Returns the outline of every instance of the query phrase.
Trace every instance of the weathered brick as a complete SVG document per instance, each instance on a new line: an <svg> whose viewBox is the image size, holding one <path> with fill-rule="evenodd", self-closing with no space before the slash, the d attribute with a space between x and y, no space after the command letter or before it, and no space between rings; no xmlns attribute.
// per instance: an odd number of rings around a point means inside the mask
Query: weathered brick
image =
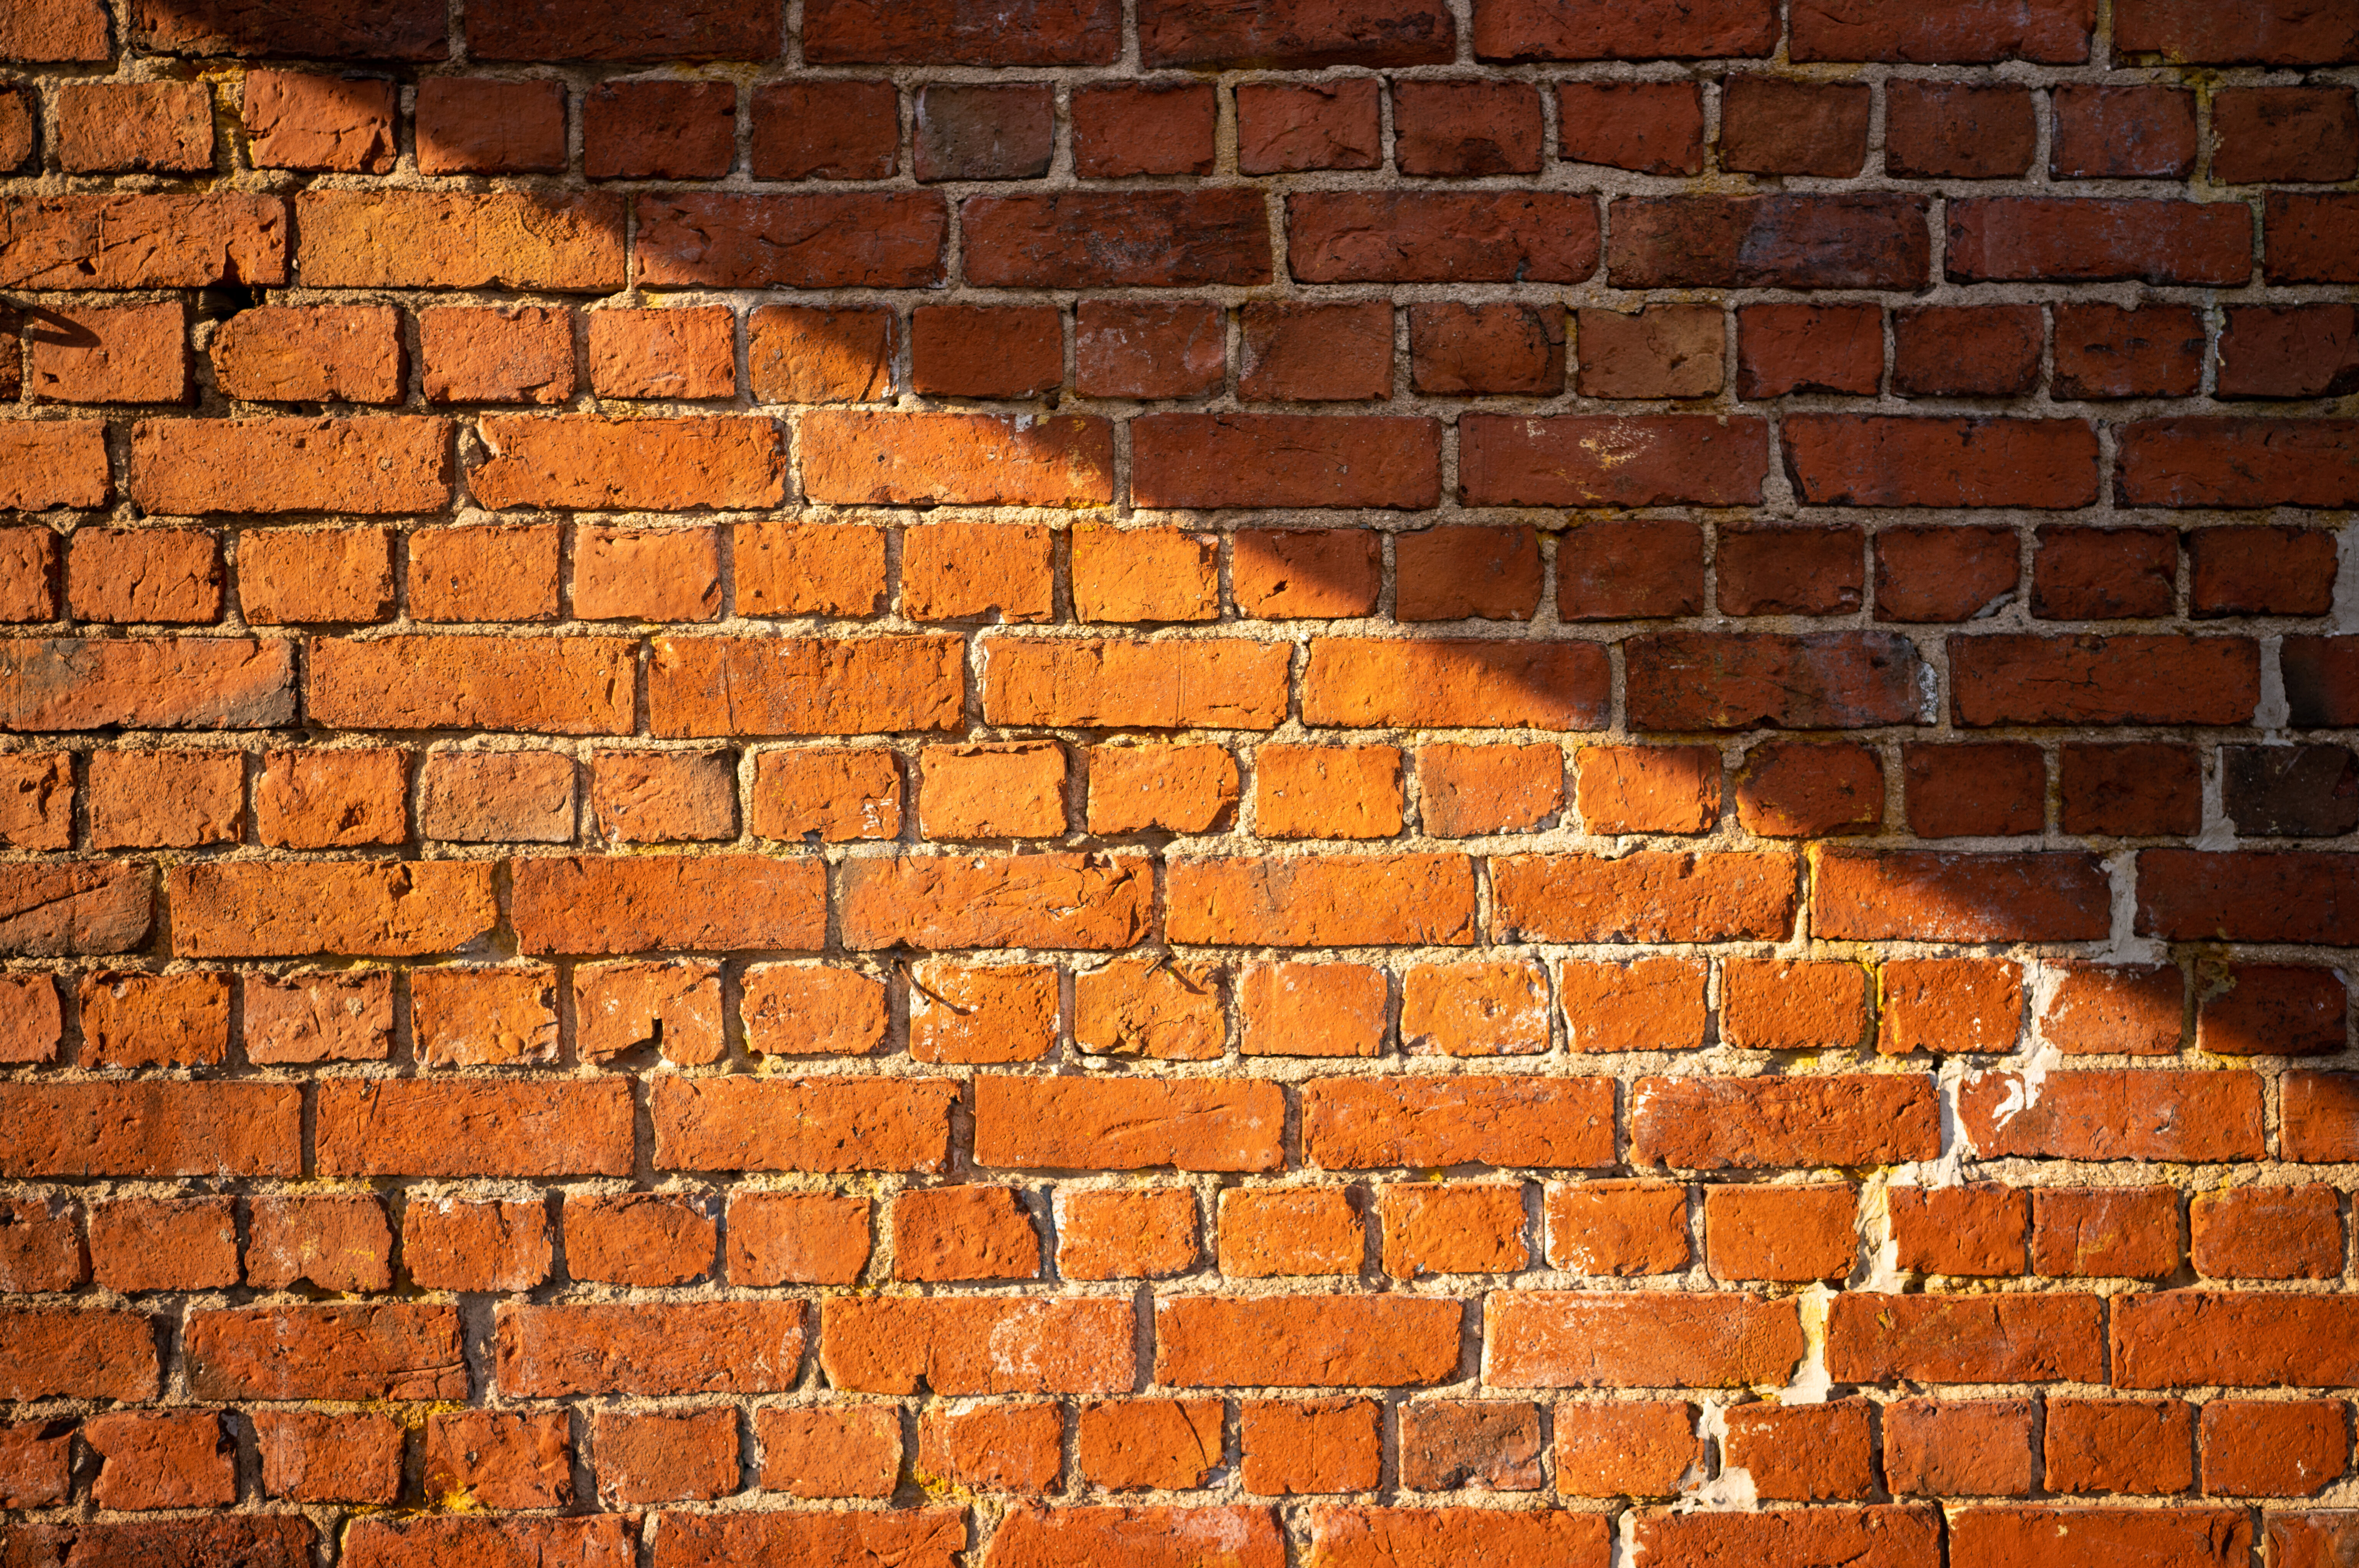
<svg viewBox="0 0 2359 1568"><path fill-rule="evenodd" d="M1754 417L1562 415L1534 419L1471 414L1462 419L1461 485L1462 499L1469 505L1636 507L1666 505L1733 506L1758 504L1768 461L1766 423Z"/></svg>
<svg viewBox="0 0 2359 1568"><path fill-rule="evenodd" d="M1166 870L1167 934L1175 942L1203 944L1297 946L1468 944L1475 940L1473 866L1466 857L1447 855L1323 855L1306 858L1247 857L1178 861Z"/></svg>
<svg viewBox="0 0 2359 1568"><path fill-rule="evenodd" d="M628 1086L620 1080L529 1083L442 1079L408 1081L342 1080L321 1087L316 1136L319 1168L332 1174L504 1175L620 1174L630 1169L633 1139Z"/></svg>
<svg viewBox="0 0 2359 1568"><path fill-rule="evenodd" d="M1568 731L1605 728L1610 708L1610 665L1600 645L1579 641L1533 642L1324 637L1312 640L1303 687L1302 707L1305 723L1342 727L1515 728Z"/></svg>
<svg viewBox="0 0 2359 1568"><path fill-rule="evenodd" d="M667 1077L658 1083L653 1100L654 1160L660 1169L701 1171L935 1171L946 1159L950 1104L957 1093L952 1082L936 1079L759 1079L734 1076L713 1078Z"/></svg>
<svg viewBox="0 0 2359 1568"><path fill-rule="evenodd" d="M975 1083L975 1160L979 1165L1025 1169L1135 1170L1170 1167L1182 1170L1268 1171L1282 1165L1279 1138L1285 1116L1284 1094L1273 1083L1241 1079L1041 1078L985 1075Z"/></svg>
<svg viewBox="0 0 2359 1568"><path fill-rule="evenodd" d="M259 1307L190 1312L184 1330L184 1355L191 1390L199 1399L446 1399L464 1397L467 1387L457 1311L452 1305L403 1304Z"/></svg>
<svg viewBox="0 0 2359 1568"><path fill-rule="evenodd" d="M2095 856L2067 852L1991 854L1915 851L1868 853L1828 851L1821 854L1811 892L1811 929L1821 936L1875 941L1898 936L1932 941L2099 941L2110 931L2110 880Z"/></svg>
<svg viewBox="0 0 2359 1568"><path fill-rule="evenodd" d="M963 272L968 282L980 287L1088 289L1267 284L1273 266L1264 198L1257 191L1232 188L1060 191L1053 194L969 197L960 204Z"/></svg>
<svg viewBox="0 0 2359 1568"><path fill-rule="evenodd" d="M1552 1079L1484 1075L1313 1079L1302 1091L1301 1110L1305 1159L1325 1169L1430 1168L1477 1163L1507 1167L1597 1168L1612 1164L1614 1151L1610 1081L1597 1078Z"/></svg>
<svg viewBox="0 0 2359 1568"><path fill-rule="evenodd" d="M1768 1301L1745 1294L1692 1292L1653 1297L1625 1292L1598 1293L1519 1291L1494 1293L1484 1303L1484 1382L1490 1388L1729 1387L1751 1383L1782 1385L1805 1353L1801 1325L1792 1301Z"/></svg>
<svg viewBox="0 0 2359 1568"><path fill-rule="evenodd" d="M850 1391L908 1395L923 1385L940 1397L1006 1392L1101 1394L1129 1391L1136 1379L1135 1309L1127 1298L833 1298L821 1306L820 1362L833 1387Z"/></svg>
<svg viewBox="0 0 2359 1568"><path fill-rule="evenodd" d="M1828 195L1629 197L1616 201L1607 267L1609 282L1629 288L1919 289L1929 281L1930 260L1925 197L1877 192L1861 195Z"/></svg>
<svg viewBox="0 0 2359 1568"><path fill-rule="evenodd" d="M298 197L295 212L299 234L296 264L305 285L317 288L506 288L606 293L624 282L623 208L621 198L598 193L567 198L523 192L445 193L399 191L313 191Z"/></svg>
<svg viewBox="0 0 2359 1568"><path fill-rule="evenodd" d="M1116 855L1047 854L1026 855L912 856L889 860L863 858L847 867L839 908L843 942L857 950L907 944L938 948L1032 946L1107 950L1127 947L1143 936L1150 921L1150 870L1143 857Z"/></svg>
<svg viewBox="0 0 2359 1568"><path fill-rule="evenodd" d="M1959 1099L1962 1132L1985 1155L2092 1160L2157 1160L2192 1162L2260 1159L2263 1149L2259 1082L2251 1074L2116 1069L2051 1073L2034 1089L2013 1073L1971 1074Z"/></svg>
<svg viewBox="0 0 2359 1568"><path fill-rule="evenodd" d="M667 1302L658 1306L622 1304L546 1305L503 1304L496 1320L495 1376L501 1390L511 1397L549 1398L582 1394L765 1393L791 1388L799 1374L805 1340L802 1304L789 1301Z"/></svg>
<svg viewBox="0 0 2359 1568"><path fill-rule="evenodd" d="M229 192L188 195L91 191L50 196L17 196L0 202L0 286L16 289L197 289L224 283L275 287L288 282L288 212L278 197Z"/></svg>
<svg viewBox="0 0 2359 1568"><path fill-rule="evenodd" d="M1923 1074L1894 1075L1882 1073L1723 1078L1645 1078L1632 1094L1630 1148L1634 1163L1696 1169L1894 1163L1934 1158L1940 1142L1937 1103L1931 1080Z"/></svg>
<svg viewBox="0 0 2359 1568"><path fill-rule="evenodd" d="M491 865L444 862L314 861L214 863L176 867L167 873L167 891L173 909L173 951L179 956L304 956L321 953L412 956L465 948L489 933L495 920Z"/></svg>

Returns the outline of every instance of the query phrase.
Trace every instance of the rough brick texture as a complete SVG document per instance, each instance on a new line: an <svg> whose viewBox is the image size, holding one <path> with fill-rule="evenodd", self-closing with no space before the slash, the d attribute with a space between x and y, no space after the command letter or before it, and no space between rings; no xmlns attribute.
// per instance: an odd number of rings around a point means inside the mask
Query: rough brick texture
<svg viewBox="0 0 2359 1568"><path fill-rule="evenodd" d="M2324 0L0 0L0 1568L1414 1567L2343 1568L2359 1561L2358 1181L2359 7Z"/></svg>

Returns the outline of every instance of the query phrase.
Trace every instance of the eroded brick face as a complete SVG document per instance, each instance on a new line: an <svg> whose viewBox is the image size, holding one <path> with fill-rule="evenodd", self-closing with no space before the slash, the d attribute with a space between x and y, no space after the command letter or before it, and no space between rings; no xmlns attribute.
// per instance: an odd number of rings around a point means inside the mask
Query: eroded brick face
<svg viewBox="0 0 2359 1568"><path fill-rule="evenodd" d="M1305 1568L2320 1568L2359 1561L2352 960L2359 907L2359 18L2339 0L0 0L0 1562L9 1566Z"/></svg>

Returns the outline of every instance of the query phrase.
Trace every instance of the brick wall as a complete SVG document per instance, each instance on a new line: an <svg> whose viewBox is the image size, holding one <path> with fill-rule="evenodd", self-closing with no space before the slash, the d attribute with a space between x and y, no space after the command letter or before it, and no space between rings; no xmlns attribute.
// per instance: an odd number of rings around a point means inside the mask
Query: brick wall
<svg viewBox="0 0 2359 1568"><path fill-rule="evenodd" d="M2359 8L2331 0L12 0L0 9L0 1563L275 1568L1370 1565L2327 1565L2359 1554L2349 1202L2359 1165L2343 955L2359 938Z"/></svg>

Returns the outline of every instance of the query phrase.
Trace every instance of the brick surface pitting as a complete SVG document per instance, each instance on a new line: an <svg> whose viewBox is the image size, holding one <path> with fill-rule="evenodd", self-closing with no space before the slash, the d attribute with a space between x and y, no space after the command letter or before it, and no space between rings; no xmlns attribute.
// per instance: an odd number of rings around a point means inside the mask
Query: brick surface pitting
<svg viewBox="0 0 2359 1568"><path fill-rule="evenodd" d="M0 1564L36 1565L1415 1568L1419 1565L2314 1568L2359 1561L2352 971L2359 897L2359 8L2332 0L0 0Z"/></svg>

